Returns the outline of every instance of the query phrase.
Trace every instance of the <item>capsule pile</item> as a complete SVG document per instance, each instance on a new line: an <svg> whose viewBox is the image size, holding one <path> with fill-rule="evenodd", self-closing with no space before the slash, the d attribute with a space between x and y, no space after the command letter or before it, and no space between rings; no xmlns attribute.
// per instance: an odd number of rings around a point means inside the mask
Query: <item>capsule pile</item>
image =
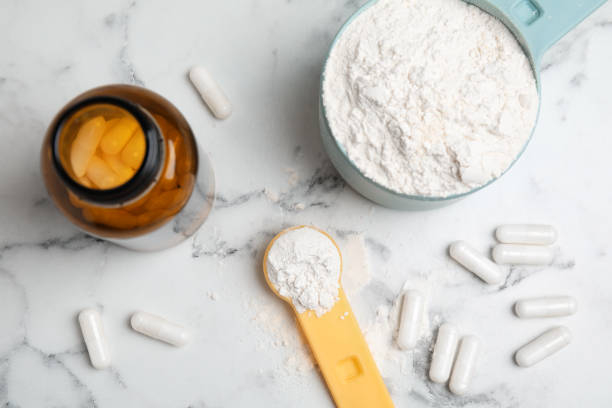
<svg viewBox="0 0 612 408"><path fill-rule="evenodd" d="M516 225L502 225L496 229L496 237L499 242L492 250L492 260L464 241L453 242L449 248L449 254L455 261L490 285L501 285L506 277L501 265L547 265L553 263L554 251L552 246L558 237L554 227L547 225L538 225L518 224ZM459 329L453 324L446 322L439 327L431 358L429 377L434 383L447 383L451 393L461 395L467 392L476 367L482 344L479 338L473 335L467 335L459 339ZM519 349L514 355L515 363L521 367L529 367L541 361L569 344L571 340L571 334L568 328L560 325L548 329ZM577 302L572 296L545 296L518 300L514 306L515 315L520 318L544 318L568 316L574 314L577 309ZM425 301L422 293L415 290L409 290L404 293L397 337L397 344L402 349L411 349L415 347L421 325L421 314L423 313Z"/></svg>
<svg viewBox="0 0 612 408"><path fill-rule="evenodd" d="M126 115L120 118L114 118L107 121L102 115L89 119L80 126L70 148L70 163L74 174L79 183L89 188L104 189L109 189L120 186L129 180L140 166L144 158L146 146L144 134L138 122L132 116Z"/></svg>

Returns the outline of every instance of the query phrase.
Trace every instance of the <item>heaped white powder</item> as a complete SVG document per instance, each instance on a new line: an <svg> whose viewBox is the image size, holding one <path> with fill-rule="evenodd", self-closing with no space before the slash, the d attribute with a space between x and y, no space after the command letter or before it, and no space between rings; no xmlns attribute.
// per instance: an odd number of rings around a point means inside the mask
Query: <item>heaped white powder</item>
<svg viewBox="0 0 612 408"><path fill-rule="evenodd" d="M330 310L338 299L341 259L338 249L328 237L313 228L303 227L286 232L275 241L267 256L267 270L268 278L280 295L290 299L298 313L302 313L308 310L314 311L318 317Z"/></svg>
<svg viewBox="0 0 612 408"><path fill-rule="evenodd" d="M443 197L471 190L500 175L508 168L526 143L534 126L538 107L538 96L534 76L529 62L515 38L501 22L483 11L460 0L380 0L349 25L335 46L326 65L323 89L323 101L332 133L365 176L395 191L406 194Z"/></svg>

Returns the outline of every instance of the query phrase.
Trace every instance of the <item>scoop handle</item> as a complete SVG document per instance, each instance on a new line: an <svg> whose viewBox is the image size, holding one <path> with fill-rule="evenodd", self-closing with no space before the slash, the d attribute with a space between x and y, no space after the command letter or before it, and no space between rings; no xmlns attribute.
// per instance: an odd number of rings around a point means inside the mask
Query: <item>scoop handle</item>
<svg viewBox="0 0 612 408"><path fill-rule="evenodd" d="M467 0L501 19L504 23L510 27L519 40L531 55L533 61L538 71L542 56L551 46L604 3L606 0L486 0Z"/></svg>
<svg viewBox="0 0 612 408"><path fill-rule="evenodd" d="M394 406L365 340L344 293L340 288L339 299L331 310L319 318L312 312L297 313L297 318L323 375L337 407L342 408L386 408Z"/></svg>

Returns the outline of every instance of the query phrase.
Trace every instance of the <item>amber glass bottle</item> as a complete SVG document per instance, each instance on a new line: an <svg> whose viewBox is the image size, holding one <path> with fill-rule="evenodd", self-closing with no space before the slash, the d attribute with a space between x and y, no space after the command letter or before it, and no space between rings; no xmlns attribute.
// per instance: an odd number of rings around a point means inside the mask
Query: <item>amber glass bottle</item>
<svg viewBox="0 0 612 408"><path fill-rule="evenodd" d="M143 250L157 250L175 245L192 235L207 218L214 200L214 176L207 156L199 150L192 131L182 114L167 100L155 93L144 88L127 85L110 85L91 90L70 101L58 114L49 126L41 151L41 168L46 187L55 204L69 220L87 233L132 249Z"/></svg>

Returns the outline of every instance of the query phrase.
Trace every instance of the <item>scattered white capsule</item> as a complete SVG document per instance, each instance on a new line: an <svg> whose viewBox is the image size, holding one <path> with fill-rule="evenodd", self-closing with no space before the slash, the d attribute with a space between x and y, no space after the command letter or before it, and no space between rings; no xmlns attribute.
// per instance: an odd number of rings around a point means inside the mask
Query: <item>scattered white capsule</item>
<svg viewBox="0 0 612 408"><path fill-rule="evenodd" d="M97 369L104 369L110 366L111 361L109 348L103 328L101 316L98 310L90 308L81 311L78 316L79 323L89 356L92 366Z"/></svg>
<svg viewBox="0 0 612 408"><path fill-rule="evenodd" d="M432 381L438 383L445 383L449 378L458 344L458 330L453 324L445 323L439 327L435 345L433 350L431 363L429 372L429 376Z"/></svg>
<svg viewBox="0 0 612 408"><path fill-rule="evenodd" d="M577 302L572 296L551 296L549 297L545 297L522 299L516 302L514 306L515 314L519 317L523 318L554 317L567 316L575 313L577 309Z"/></svg>
<svg viewBox="0 0 612 408"><path fill-rule="evenodd" d="M189 77L191 81L200 94L202 98L215 116L219 119L225 119L231 115L232 111L231 103L218 84L207 70L201 66L194 66L189 73Z"/></svg>
<svg viewBox="0 0 612 408"><path fill-rule="evenodd" d="M493 248L492 255L496 263L501 264L524 265L548 265L552 263L554 256L554 252L552 247L544 246L527 245L507 244L498 244Z"/></svg>
<svg viewBox="0 0 612 408"><path fill-rule="evenodd" d="M140 333L158 340L180 347L185 345L191 341L191 333L185 328L179 325L170 322L161 317L151 314L143 312L135 312L131 318L131 325L134 330Z"/></svg>
<svg viewBox="0 0 612 408"><path fill-rule="evenodd" d="M522 367L530 367L560 350L571 342L571 333L566 327L560 326L548 330L518 350L515 355L515 360L518 365Z"/></svg>
<svg viewBox="0 0 612 408"><path fill-rule="evenodd" d="M481 345L480 340L475 336L469 335L462 338L459 347L456 360L453 367L449 384L449 388L452 393L459 395L465 394L467 391L474 373Z"/></svg>
<svg viewBox="0 0 612 408"><path fill-rule="evenodd" d="M474 375L477 360L480 353L480 339L475 336L466 336L461 339L457 353L457 358L453 366L453 370L448 386L453 394L461 395L466 393Z"/></svg>
<svg viewBox="0 0 612 408"><path fill-rule="evenodd" d="M496 230L496 236L499 242L511 244L523 244L546 245L553 244L557 238L557 232L555 228L549 225L529 224L512 224L499 226Z"/></svg>
<svg viewBox="0 0 612 408"><path fill-rule="evenodd" d="M404 293L403 297L397 341L398 346L402 349L407 350L411 349L415 347L419 337L424 308L424 297L421 292L414 290L409 290Z"/></svg>
<svg viewBox="0 0 612 408"><path fill-rule="evenodd" d="M478 252L465 241L457 241L452 243L449 250L451 257L470 271L487 283L492 285L501 283L503 279L503 273L499 266L494 263L486 257Z"/></svg>

